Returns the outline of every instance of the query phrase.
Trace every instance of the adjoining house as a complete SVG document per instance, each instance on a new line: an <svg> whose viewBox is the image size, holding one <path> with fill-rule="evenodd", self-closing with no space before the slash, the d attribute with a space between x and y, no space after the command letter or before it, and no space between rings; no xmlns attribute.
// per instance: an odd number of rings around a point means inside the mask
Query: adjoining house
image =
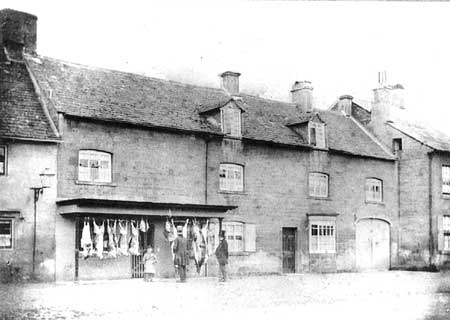
<svg viewBox="0 0 450 320"><path fill-rule="evenodd" d="M399 235L398 262L400 266L414 268L435 266L439 268L448 267L450 248L450 186L450 137L421 123L409 115L403 99L403 85L387 85L384 81L374 92L373 104L361 103L355 100L350 104L351 108L347 110L341 107L339 102L334 103L330 110L339 110L345 113L349 113L369 130L380 141L395 154L397 158L399 223Z"/></svg>
<svg viewBox="0 0 450 320"><path fill-rule="evenodd" d="M39 231L46 235L50 245L41 251L54 258L55 269L47 274L59 280L142 277L141 256L146 247L153 246L160 261L157 270L158 276L169 277L174 275L169 230L172 224L186 226L189 241L195 241L194 224L202 228L211 255L216 244L219 229L225 229L229 243L231 272L237 274L294 272L320 272L374 269L386 269L399 266L398 171L395 154L377 140L356 118L340 112L313 109L313 86L307 81L294 82L292 89L292 101L288 103L248 95L239 90L239 73L228 71L220 74L221 88L208 88L75 64L37 55L35 51L36 28L30 28L27 14L10 10L1 10L0 17L13 22L0 30L3 58L1 68L6 75L19 66L24 70L23 83L30 83L36 110L44 110L49 125L54 124L57 153L45 154L56 162L57 196L49 210L41 211L39 217L49 222L49 229ZM117 230L136 231L140 251L136 255L108 256L112 225ZM83 239L98 235L98 225L103 227L101 252L86 259ZM199 275L214 274L217 268L215 259L211 257ZM5 107L19 109L21 93L15 92L17 100ZM20 234L14 234L15 241L30 242ZM12 173L1 178L7 183L14 178ZM8 158L8 167L18 165L13 158ZM190 266L191 277L196 274L193 259ZM0 259L5 260L6 252L0 248ZM27 186L22 186L22 192L31 193ZM0 211L5 207L2 193ZM31 209L31 202L26 202L26 211ZM348 99L341 102L345 105L352 102ZM18 42L11 35L20 35ZM118 238L125 234L113 232Z"/></svg>

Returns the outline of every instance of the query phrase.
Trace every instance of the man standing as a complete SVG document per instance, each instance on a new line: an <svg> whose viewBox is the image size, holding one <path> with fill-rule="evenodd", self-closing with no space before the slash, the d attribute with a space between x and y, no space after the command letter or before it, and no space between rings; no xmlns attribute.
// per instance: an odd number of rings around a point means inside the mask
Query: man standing
<svg viewBox="0 0 450 320"><path fill-rule="evenodd" d="M228 263L228 246L227 242L225 238L225 231L221 230L223 231L220 231L219 240L220 241L218 246L216 249L215 254L219 264L219 282L223 282L227 281L227 272L226 268Z"/></svg>
<svg viewBox="0 0 450 320"><path fill-rule="evenodd" d="M186 266L188 262L187 249L187 240L183 236L183 230L182 226L177 226L177 236L174 241L173 245L174 259L174 263L178 270L180 278L179 282L186 282Z"/></svg>

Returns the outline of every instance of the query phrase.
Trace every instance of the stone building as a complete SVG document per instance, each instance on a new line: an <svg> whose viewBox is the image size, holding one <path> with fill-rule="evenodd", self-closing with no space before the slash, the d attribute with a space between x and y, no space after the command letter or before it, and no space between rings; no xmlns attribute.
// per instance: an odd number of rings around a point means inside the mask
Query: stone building
<svg viewBox="0 0 450 320"><path fill-rule="evenodd" d="M443 268L448 267L450 248L450 187L450 137L419 122L409 115L403 99L404 86L381 83L379 87L375 89L373 103L362 103L358 101L353 101L351 96L342 97L351 101L349 110L344 110L339 101L332 105L331 110L344 112L351 112L352 116L367 128L380 141L395 154L397 158L399 229L399 242L398 262L401 267L412 268L434 267Z"/></svg>
<svg viewBox="0 0 450 320"><path fill-rule="evenodd" d="M208 228L208 245L211 254L217 242L218 229L225 229L230 249L230 270L235 274L298 272L323 272L390 268L399 266L398 175L396 156L355 118L339 111L318 110L314 108L312 84L306 81L294 82L291 103L270 100L245 94L239 90L239 73L228 71L220 74L220 88L208 88L75 64L37 55L35 50L35 29L22 27L26 14L4 9L0 14L15 22L2 32L4 58L3 69L9 75L18 63L24 71L22 80L34 90L32 99L37 109L44 110L49 127L54 124L54 136L63 142L51 145L54 151L46 153L56 164L56 198L49 209L41 212L42 219L48 219L52 228L41 235L50 244L48 253L54 260L54 276L57 280L141 277L141 251L152 245L160 261L156 270L159 276L170 277L174 275L170 244L166 230L167 224L188 225L195 223ZM109 258L102 252L86 259L79 256L87 251L81 245L87 229L93 236L100 224L107 230L114 222L132 229L144 227L138 234L140 255ZM16 50L14 56L10 53L8 35L17 33L24 32L23 50ZM211 257L200 275L216 273L217 265ZM19 110L20 100L2 107ZM351 99L342 99L342 106L348 109ZM190 273L194 277L195 269L191 260ZM31 193L27 186L21 186L23 192ZM1 259L7 254L0 248ZM24 236L17 234L15 242Z"/></svg>

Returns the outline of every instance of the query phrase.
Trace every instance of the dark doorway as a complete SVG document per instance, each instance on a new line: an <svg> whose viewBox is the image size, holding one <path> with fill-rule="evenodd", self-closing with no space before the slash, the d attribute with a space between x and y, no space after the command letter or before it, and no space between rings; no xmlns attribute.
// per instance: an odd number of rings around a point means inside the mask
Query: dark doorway
<svg viewBox="0 0 450 320"><path fill-rule="evenodd" d="M139 249L140 255L131 255L131 270L132 278L144 278L144 264L142 260L144 254L146 250L150 246L154 248L154 230L155 232L154 224L149 224L149 229L145 232L139 231Z"/></svg>
<svg viewBox="0 0 450 320"><path fill-rule="evenodd" d="M295 273L296 239L296 228L282 228L282 253L283 273Z"/></svg>

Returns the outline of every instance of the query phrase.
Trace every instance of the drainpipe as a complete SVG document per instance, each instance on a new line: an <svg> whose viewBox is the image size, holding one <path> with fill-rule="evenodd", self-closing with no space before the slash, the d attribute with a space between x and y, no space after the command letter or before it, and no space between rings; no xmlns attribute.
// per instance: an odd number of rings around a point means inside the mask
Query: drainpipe
<svg viewBox="0 0 450 320"><path fill-rule="evenodd" d="M208 159L209 143L210 137L206 137L205 140L205 169L204 167L205 173L205 181L204 198L204 203L207 204L208 202Z"/></svg>
<svg viewBox="0 0 450 320"><path fill-rule="evenodd" d="M400 265L399 254L401 247L401 240L402 242L401 235L402 230L401 221L401 179L401 152L403 151L398 151L398 157L396 161L397 175L397 200L398 220L397 241L397 263L398 267Z"/></svg>
<svg viewBox="0 0 450 320"><path fill-rule="evenodd" d="M433 151L429 152L428 153L428 199L429 221L429 264L431 268L431 266L433 261L434 251L434 243L433 230L432 225L433 227L432 206L432 199L433 201L432 194L432 165Z"/></svg>

